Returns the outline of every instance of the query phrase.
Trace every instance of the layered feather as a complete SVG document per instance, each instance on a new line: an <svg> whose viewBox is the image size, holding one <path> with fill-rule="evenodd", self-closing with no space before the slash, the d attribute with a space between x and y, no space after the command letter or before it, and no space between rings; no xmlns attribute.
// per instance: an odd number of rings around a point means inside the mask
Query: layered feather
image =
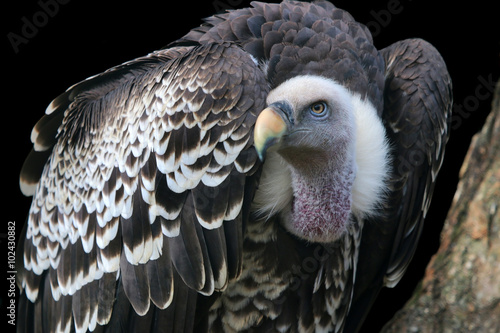
<svg viewBox="0 0 500 333"><path fill-rule="evenodd" d="M432 194L433 184L442 161L451 107L451 84L443 62L436 50L419 40L401 42L378 52L366 27L354 21L350 14L323 0L312 3L287 1L280 4L253 3L250 7L207 18L205 23L165 49L129 62L78 83L54 100L31 134L34 147L23 167L20 183L24 194L35 196L29 214L18 276L23 293L20 303L19 331L115 330L185 332L210 329L214 331L254 329L274 331L357 330L381 285L397 283L412 257ZM270 89L295 76L312 74L332 78L372 106L371 117L380 116L389 135L392 171L387 203L375 218L364 221L355 215L349 233L334 244L309 244L283 231L280 210L293 199L283 186L289 175L280 172L283 161L267 161L275 170L262 176L271 186L265 195L257 194L259 208L265 206L265 216L251 208L261 167L253 149L252 127ZM422 153L422 163L404 164L416 153Z"/></svg>
<svg viewBox="0 0 500 333"><path fill-rule="evenodd" d="M138 315L146 315L153 303L159 310L169 307L175 298L174 276L192 290L208 295L225 288L230 278L234 278L239 271L240 259L226 254L230 251L241 247L241 236L234 238L233 232L226 236L224 222L235 224L236 229L243 229L241 212L245 198L245 179L257 169L259 161L252 147L252 127L258 113L263 108L267 87L264 76L251 58L236 46L227 43L196 47L167 49L119 66L74 86L51 103L46 116L35 127L33 139L36 150L53 148L36 187L29 216L24 244L23 274L20 283L30 301L38 303L50 296L56 305L47 305L61 329L73 324L76 331L85 331L108 323L113 315L114 297L109 293L120 283L127 300ZM73 312L59 314L51 310L53 306L60 307L63 302L72 302ZM20 178L27 188L32 187L31 168L25 167ZM40 277L45 278L49 287L41 293ZM52 119L61 118L60 127L54 128Z"/></svg>

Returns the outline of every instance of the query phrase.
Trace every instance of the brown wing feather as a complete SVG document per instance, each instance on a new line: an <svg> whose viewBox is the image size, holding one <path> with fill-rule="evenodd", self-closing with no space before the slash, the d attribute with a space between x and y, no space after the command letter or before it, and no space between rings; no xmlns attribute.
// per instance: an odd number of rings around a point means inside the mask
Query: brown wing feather
<svg viewBox="0 0 500 333"><path fill-rule="evenodd" d="M449 126L452 102L451 81L443 60L437 50L427 42L416 38L395 43L381 51L386 64L383 118L392 147L392 174L390 182L390 192L385 206L383 217L365 222L361 244L353 305L346 329L349 333L358 329L382 286L395 286L404 274L414 254L422 229L425 216L431 200L435 181L444 156L444 150L449 134Z"/></svg>
<svg viewBox="0 0 500 333"><path fill-rule="evenodd" d="M131 307L137 313L153 320L155 311L177 307L175 289L191 295L192 291L210 295L226 286L228 281L240 272L243 220L242 211L252 198L244 196L255 183L246 180L258 167L260 163L254 150L251 130L259 111L263 109L268 88L263 75L251 57L238 47L229 43L215 43L210 45L166 49L121 65L76 85L54 100L44 118L35 127L32 138L36 149L51 152L41 172L28 167L22 170L21 181L34 195L26 230L24 260L19 275L26 307L44 305L52 317L46 325L74 325L77 330L133 319L118 319L110 306ZM196 296L184 301L173 317L192 325ZM61 302L73 302L66 312L58 312ZM237 227L223 227L228 223ZM236 252L228 256L229 249Z"/></svg>
<svg viewBox="0 0 500 333"><path fill-rule="evenodd" d="M422 225L430 203L436 178L444 157L445 148L449 135L449 127L452 103L452 89L451 80L443 60L439 53L431 44L419 39L400 41L381 51L386 61L386 74L385 111L384 118L397 145L398 157L395 166L393 179L402 186L400 194L400 222L386 277L386 283L391 286L399 281L413 255Z"/></svg>

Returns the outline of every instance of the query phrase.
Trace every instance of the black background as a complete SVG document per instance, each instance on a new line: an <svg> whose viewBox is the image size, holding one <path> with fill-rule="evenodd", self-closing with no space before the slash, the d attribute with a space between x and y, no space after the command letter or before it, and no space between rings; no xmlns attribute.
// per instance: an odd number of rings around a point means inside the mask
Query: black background
<svg viewBox="0 0 500 333"><path fill-rule="evenodd" d="M2 17L4 24L3 44L2 133L4 145L2 150L3 162L3 210L0 233L7 233L7 221L16 221L17 236L21 231L31 200L20 193L18 182L19 171L25 157L31 149L30 134L32 127L42 115L50 101L73 84L121 63L149 53L180 37L201 23L201 19L225 8L239 8L248 6L249 1L231 0L196 2L138 1L134 2L82 0L75 0L49 7L50 15L44 13L44 4L55 3L55 0L5 2ZM498 80L499 70L500 31L498 24L497 8L492 1L458 2L438 2L434 0L413 0L351 1L334 1L335 5L350 12L357 21L367 24L375 35L375 46L380 49L402 39L416 37L425 39L433 44L441 53L446 62L453 81L455 109L466 110L455 116L447 152L417 254L404 279L396 288L383 291L373 313L368 319L365 332L376 332L408 298L424 273L426 264L438 248L441 229L456 188L459 170L472 136L480 129L490 109L492 94L480 78ZM15 47L8 38L28 37ZM35 30L23 29L27 21L38 25ZM4 260L0 259L0 270L7 266L7 255ZM5 299L7 292L1 292L0 299Z"/></svg>

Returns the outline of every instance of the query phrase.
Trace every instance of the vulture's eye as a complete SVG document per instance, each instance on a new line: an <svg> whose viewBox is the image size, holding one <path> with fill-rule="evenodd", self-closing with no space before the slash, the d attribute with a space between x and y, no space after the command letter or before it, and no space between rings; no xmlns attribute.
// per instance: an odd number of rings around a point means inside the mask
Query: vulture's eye
<svg viewBox="0 0 500 333"><path fill-rule="evenodd" d="M316 102L310 106L310 112L315 116L324 116L327 112L328 109L326 103L322 102Z"/></svg>

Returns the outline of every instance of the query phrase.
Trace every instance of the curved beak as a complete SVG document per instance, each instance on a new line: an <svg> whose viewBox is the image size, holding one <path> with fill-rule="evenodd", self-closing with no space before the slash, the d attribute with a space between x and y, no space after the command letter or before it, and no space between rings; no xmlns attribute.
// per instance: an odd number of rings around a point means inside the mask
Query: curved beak
<svg viewBox="0 0 500 333"><path fill-rule="evenodd" d="M282 137L288 132L290 123L289 119L290 115L290 108L282 103L275 103L270 105L260 113L256 121L254 132L254 145L261 161L264 160L267 149L271 146L279 142Z"/></svg>

